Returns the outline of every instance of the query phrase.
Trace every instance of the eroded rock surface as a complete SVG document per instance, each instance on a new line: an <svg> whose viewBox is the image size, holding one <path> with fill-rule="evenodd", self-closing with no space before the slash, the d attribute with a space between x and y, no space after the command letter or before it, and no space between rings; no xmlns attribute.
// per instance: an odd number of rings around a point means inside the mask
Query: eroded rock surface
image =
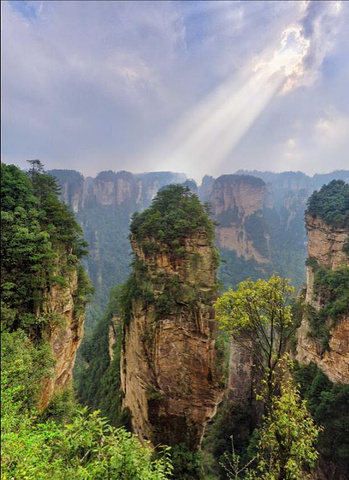
<svg viewBox="0 0 349 480"><path fill-rule="evenodd" d="M248 176L230 175L223 175L214 182L210 199L212 206L212 211L219 224L216 229L217 241L219 246L236 252L237 256L245 258L246 260L253 259L262 264L269 262L269 256L265 251L261 252L258 243L253 236L254 232L262 226L262 211L266 187L265 183L260 179ZM269 240L266 232L258 231L266 243ZM253 225L249 230L249 223L259 221L259 225Z"/></svg>
<svg viewBox="0 0 349 480"><path fill-rule="evenodd" d="M187 254L179 256L168 251L168 247L159 245L158 253L147 253L133 238L132 245L136 261L141 261L157 302L163 296L166 286L175 282L181 292L197 290L199 298L189 302L188 298L176 296L177 305L161 311L154 303L134 297L132 303L132 313L129 325L125 326L121 368L121 378L124 395L124 406L131 410L134 431L143 439L149 439L154 445L159 443L171 445L183 442L194 451L200 444L206 423L212 418L222 394L222 387L219 383L219 368L215 363L215 342L216 326L212 304L215 297L216 277L216 262L214 250L204 231L183 240L183 246Z"/></svg>
<svg viewBox="0 0 349 480"><path fill-rule="evenodd" d="M309 336L310 328L308 318L304 317L298 333L297 360L301 363L315 362L333 383L349 383L349 310L339 321L332 325L331 319L328 320L330 337L328 350L323 351L316 339ZM317 264L335 270L342 266L349 266L349 258L343 248L349 232L349 228L335 228L328 225L320 218L306 215L306 227L308 235L308 256L316 260ZM314 267L307 265L307 284L305 302L319 312L323 306L324 301L321 296L316 294L314 287Z"/></svg>
<svg viewBox="0 0 349 480"><path fill-rule="evenodd" d="M46 300L42 312L45 316L50 315L53 317L52 325L46 329L43 336L50 346L55 363L51 375L45 378L43 384L43 388L40 401L40 408L44 409L48 404L54 395L69 387L71 382L74 368L77 350L81 342L83 336L84 322L85 315L84 310L85 301L77 309L77 302L76 297L78 290L78 273L75 267L65 278L67 287L57 286L51 288L46 295Z"/></svg>

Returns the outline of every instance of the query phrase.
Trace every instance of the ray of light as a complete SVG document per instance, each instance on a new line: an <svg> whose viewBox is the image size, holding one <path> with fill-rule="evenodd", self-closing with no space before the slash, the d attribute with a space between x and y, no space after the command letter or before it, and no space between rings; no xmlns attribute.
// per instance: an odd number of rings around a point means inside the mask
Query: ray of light
<svg viewBox="0 0 349 480"><path fill-rule="evenodd" d="M301 74L302 61L310 44L302 37L299 28L291 27L283 32L279 49L267 60L259 63L253 67L247 66L244 73L237 79L227 81L200 103L182 117L178 123L168 134L161 143L157 144L147 156L148 162L155 170L170 170L183 171L196 180L202 171L213 175L219 173L221 165L258 117L274 96L282 87L290 76Z"/></svg>

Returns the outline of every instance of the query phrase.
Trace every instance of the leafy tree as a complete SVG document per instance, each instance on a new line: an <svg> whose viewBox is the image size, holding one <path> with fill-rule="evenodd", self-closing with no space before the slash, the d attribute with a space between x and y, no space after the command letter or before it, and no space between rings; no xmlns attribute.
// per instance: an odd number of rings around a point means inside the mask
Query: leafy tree
<svg viewBox="0 0 349 480"><path fill-rule="evenodd" d="M206 233L209 241L213 244L214 234L214 223L208 216L203 206L196 195L190 192L190 188L175 184L161 189L155 197L151 206L141 214L134 213L130 229L135 238L141 242L145 238L149 237L172 246L177 246L179 250L181 244L174 244L175 241L194 233L204 230Z"/></svg>
<svg viewBox="0 0 349 480"><path fill-rule="evenodd" d="M62 403L58 404L56 399L50 404L48 412L37 412L36 404L42 385L42 378L49 373L52 362L49 347L42 342L38 345L21 330L13 332L3 332L2 337L1 413L1 433L2 449L1 478L5 480L15 479L42 480L49 478L56 480L101 480L106 478L118 480L163 480L170 477L172 467L169 456L169 449L159 448L157 455L147 444L141 445L137 437L123 429L111 427L106 420L99 415L98 411L88 414L87 408L82 409L75 404L71 419L66 418ZM60 423L61 418L65 420L65 425Z"/></svg>
<svg viewBox="0 0 349 480"><path fill-rule="evenodd" d="M324 185L319 191L315 191L308 200L307 209L307 213L314 217L320 217L329 225L336 227L340 227L349 226L349 184L348 184L341 180L332 180L328 185Z"/></svg>
<svg viewBox="0 0 349 480"><path fill-rule="evenodd" d="M221 324L221 328L229 332L239 344L253 355L254 361L260 372L261 378L266 376L270 399L273 392L273 375L285 351L286 345L294 329L292 318L290 300L294 292L294 288L290 286L289 281L274 275L268 280L258 280L254 282L248 280L240 283L236 291L230 290L222 295L215 304L218 319Z"/></svg>
<svg viewBox="0 0 349 480"><path fill-rule="evenodd" d="M1 289L5 324L10 329L15 330L20 327L30 330L37 335L45 323L49 323L50 319L41 315L46 293L53 285L64 285L64 280L68 273L76 268L82 257L86 252L81 228L76 222L73 214L57 197L58 189L55 179L44 173L41 161L33 160L31 169L27 175L13 165L1 165ZM79 284L83 284L83 275L79 275Z"/></svg>
<svg viewBox="0 0 349 480"><path fill-rule="evenodd" d="M305 467L313 467L318 455L315 446L321 428L316 426L307 409L306 401L302 400L298 389L294 384L288 372L284 370L281 379L274 377L279 385L280 393L272 397L269 410L259 430L259 439L257 445L257 453L256 457L257 467L247 473L246 480L296 480L308 478L305 472ZM266 399L263 394L261 400Z"/></svg>

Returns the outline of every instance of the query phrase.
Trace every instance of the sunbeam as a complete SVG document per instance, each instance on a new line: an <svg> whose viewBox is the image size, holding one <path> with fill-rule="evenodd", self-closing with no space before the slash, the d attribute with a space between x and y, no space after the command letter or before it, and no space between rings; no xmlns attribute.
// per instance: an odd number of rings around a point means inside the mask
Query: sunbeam
<svg viewBox="0 0 349 480"><path fill-rule="evenodd" d="M183 170L191 177L196 178L200 170L215 175L221 170L221 165L241 139L246 133L277 92L286 93L292 88L296 78L302 74L302 62L309 47L309 42L302 36L300 27L293 26L285 29L282 33L279 49L266 59L253 66L247 65L239 80L229 81L220 86L209 96L184 115L165 137L146 155L146 163L156 170L164 169L164 162L168 170Z"/></svg>

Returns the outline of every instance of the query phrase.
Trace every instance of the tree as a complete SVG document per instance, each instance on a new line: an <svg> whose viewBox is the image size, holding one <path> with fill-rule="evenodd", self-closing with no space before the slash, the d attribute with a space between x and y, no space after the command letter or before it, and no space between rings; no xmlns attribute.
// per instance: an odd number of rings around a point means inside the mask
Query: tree
<svg viewBox="0 0 349 480"><path fill-rule="evenodd" d="M342 228L349 225L349 185L341 180L333 180L327 185L323 185L321 189L313 193L308 200L307 205L307 213L313 217L320 217L330 226Z"/></svg>
<svg viewBox="0 0 349 480"><path fill-rule="evenodd" d="M278 364L284 353L287 341L294 330L291 312L290 299L294 293L294 289L287 280L274 275L268 280L259 279L255 282L248 280L240 283L236 291L231 289L220 297L215 304L217 318L221 324L221 328L227 331L232 335L236 342L252 354L255 366L260 370L261 377L267 378L268 391L267 406L273 392L273 376Z"/></svg>
<svg viewBox="0 0 349 480"><path fill-rule="evenodd" d="M30 161L32 168L27 175L13 165L1 165L1 284L2 308L11 310L11 315L5 315L3 323L9 328L14 330L20 326L28 331L34 327L33 322L40 328L38 314L45 300L45 292L52 286L61 282L68 269L75 269L83 255L87 253L85 248L87 244L82 237L82 229L67 206L60 202L57 196L57 186L54 178L44 173L42 163L38 160ZM79 284L83 287L83 275L80 275Z"/></svg>
<svg viewBox="0 0 349 480"><path fill-rule="evenodd" d="M247 473L246 480L295 480L308 478L303 469L313 466L318 454L314 446L321 430L314 422L307 409L306 401L302 400L298 389L293 383L292 378L287 370L286 361L281 375L273 378L279 384L280 394L272 397L269 410L259 430L259 439L257 445L257 467Z"/></svg>

